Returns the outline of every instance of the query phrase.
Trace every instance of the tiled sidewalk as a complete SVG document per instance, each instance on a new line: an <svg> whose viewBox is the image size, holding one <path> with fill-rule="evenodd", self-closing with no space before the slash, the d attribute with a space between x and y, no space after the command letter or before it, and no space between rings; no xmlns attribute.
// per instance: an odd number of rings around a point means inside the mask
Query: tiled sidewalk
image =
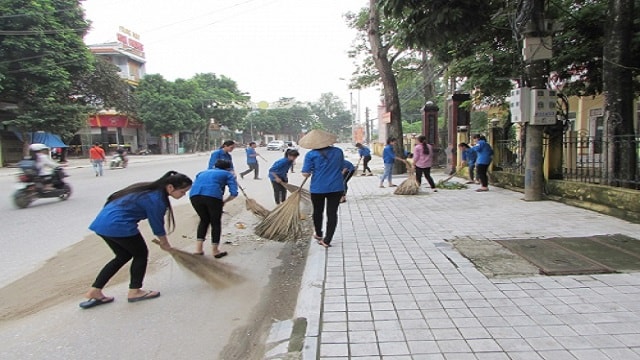
<svg viewBox="0 0 640 360"><path fill-rule="evenodd" d="M640 226L592 212L549 201L523 202L522 194L495 188L487 193L477 193L472 190L447 190L416 196L392 196L393 189L378 189L378 177L356 177L350 181L349 201L340 207L339 230L327 254L320 336L319 359L452 359L456 360L523 359L539 360L604 359L640 359L640 273L548 277L542 276L489 280L445 241L453 238L494 239L538 238L621 233L636 238L640 235Z"/></svg>

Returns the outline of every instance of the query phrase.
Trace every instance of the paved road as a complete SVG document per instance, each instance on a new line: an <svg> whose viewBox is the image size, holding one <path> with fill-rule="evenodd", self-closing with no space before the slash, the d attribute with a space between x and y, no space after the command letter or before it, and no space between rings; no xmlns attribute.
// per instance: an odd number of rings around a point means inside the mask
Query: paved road
<svg viewBox="0 0 640 360"><path fill-rule="evenodd" d="M115 303L84 311L77 306L90 282L78 285L69 283L78 275L73 263L81 263L83 254L81 250L100 242L87 228L110 193L134 182L156 179L168 170L175 170L193 176L208 163L208 154L195 155L132 157L129 169L106 170L103 177L95 177L85 160L72 160L68 165L69 181L75 193L65 202L48 199L38 200L28 209L15 209L10 200L16 169L0 169L0 180L5 200L0 203L0 218L3 234L2 239L0 288L25 281L32 272L51 265L48 259L68 259L69 263L57 264L56 274L68 265L69 279L56 279L56 290L62 291L62 298L56 306L32 310L36 313L0 323L0 358L7 359L183 359L215 359L220 351L227 346L235 331L252 320L252 315L270 281L271 269L281 265L285 244L261 241L251 234L251 226L244 230L235 229L234 224L239 221L252 225L258 219L244 210L244 202L241 198L229 204L229 211L239 214L233 217L224 215L223 241L232 241L235 245L225 245L230 255L221 261L247 280L243 283L227 288L212 288L178 266L173 260L150 244L152 256L144 287L163 291L159 300L130 305L125 301L127 273L123 268L120 282L113 280L104 292L117 297ZM195 234L196 217L186 197L173 203L178 228L169 237L173 243L191 248ZM242 180L249 194L267 207L273 207L270 183L266 179L266 164L262 161L263 181ZM27 292L30 301L47 295L23 285L19 288ZM104 262L100 262L81 269L92 279ZM237 167L244 170L244 152L240 148L233 153ZM271 163L283 153L260 151ZM50 284L45 272L40 279L30 280L36 285ZM97 245L94 249L109 258L109 248ZM147 224L141 224L141 230L149 237ZM243 334L260 339L261 334Z"/></svg>

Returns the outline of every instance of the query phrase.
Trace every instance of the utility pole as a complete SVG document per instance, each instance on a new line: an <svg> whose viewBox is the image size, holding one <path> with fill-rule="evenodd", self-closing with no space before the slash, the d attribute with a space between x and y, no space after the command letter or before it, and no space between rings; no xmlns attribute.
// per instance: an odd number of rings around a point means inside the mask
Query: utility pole
<svg viewBox="0 0 640 360"><path fill-rule="evenodd" d="M523 55L526 64L526 74L533 95L538 89L546 91L548 74L548 61L551 56L550 49L547 57L547 51L551 46L547 28L548 24L544 17L544 0L524 0L530 4L530 13L528 14L529 20L526 24ZM544 179L543 172L543 125L532 125L531 118L526 127L525 185L524 194L524 201L542 201ZM531 108L535 109L534 97L532 95ZM527 47L531 50L527 53Z"/></svg>
<svg viewBox="0 0 640 360"><path fill-rule="evenodd" d="M371 140L371 127L369 119L369 108L367 107L365 107L365 112L366 132L366 137L365 139L368 144L370 144Z"/></svg>

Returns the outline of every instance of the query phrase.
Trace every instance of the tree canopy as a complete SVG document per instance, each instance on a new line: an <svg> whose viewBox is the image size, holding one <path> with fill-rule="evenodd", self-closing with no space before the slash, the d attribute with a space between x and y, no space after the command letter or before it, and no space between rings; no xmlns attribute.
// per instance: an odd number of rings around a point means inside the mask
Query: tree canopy
<svg viewBox="0 0 640 360"><path fill-rule="evenodd" d="M90 27L77 0L55 0L29 1L5 0L0 3L0 11L3 15L0 19L0 75L0 99L4 102L15 104L5 115L4 125L12 126L22 132L39 131L51 131L67 138L74 134L86 121L88 109L85 102L77 96L76 86L84 75L92 71L91 55L81 39Z"/></svg>

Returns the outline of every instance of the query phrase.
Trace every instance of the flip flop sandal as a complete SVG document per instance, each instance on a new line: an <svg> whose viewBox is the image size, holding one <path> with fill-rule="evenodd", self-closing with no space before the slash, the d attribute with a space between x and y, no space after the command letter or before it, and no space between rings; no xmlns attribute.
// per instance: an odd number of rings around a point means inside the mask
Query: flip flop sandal
<svg viewBox="0 0 640 360"><path fill-rule="evenodd" d="M79 304L80 307L84 309L88 309L97 306L110 303L114 301L114 297L105 297L101 298L92 298L88 300L84 301Z"/></svg>
<svg viewBox="0 0 640 360"><path fill-rule="evenodd" d="M215 255L214 254L214 258L218 258L217 259L227 256L229 254L225 251L219 253Z"/></svg>
<svg viewBox="0 0 640 360"><path fill-rule="evenodd" d="M156 298L160 296L160 292L158 292L155 294L153 294L153 291L147 291L144 295L137 297L132 298L128 298L128 302L133 303L133 302L137 302L145 300L152 299Z"/></svg>
<svg viewBox="0 0 640 360"><path fill-rule="evenodd" d="M191 254L200 256L204 255L204 251L200 252L194 252Z"/></svg>

